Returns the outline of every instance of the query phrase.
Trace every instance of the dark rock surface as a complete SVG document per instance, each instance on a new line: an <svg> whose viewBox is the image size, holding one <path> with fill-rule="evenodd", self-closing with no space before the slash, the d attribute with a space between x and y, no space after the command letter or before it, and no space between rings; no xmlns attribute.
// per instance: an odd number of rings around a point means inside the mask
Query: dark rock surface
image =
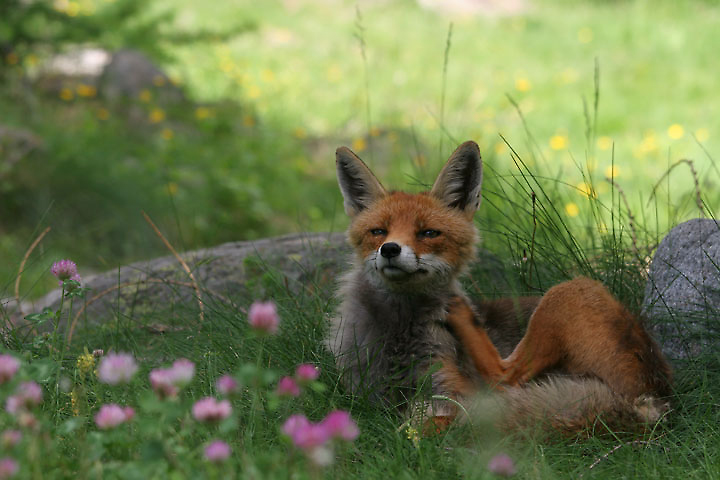
<svg viewBox="0 0 720 480"><path fill-rule="evenodd" d="M329 297L334 289L335 275L346 268L349 251L342 233L312 233L291 235L254 241L236 242L180 254L194 275L207 311L216 302L232 305L252 299L248 286L266 273L282 275L281 281L292 290L308 288ZM174 255L140 262L83 279L83 285L91 289L86 295L86 314L92 323L99 323L116 318L118 314L128 320L138 320L143 317L153 316L155 312L165 315L170 308L184 308L199 309L197 295L189 276ZM38 312L47 307L55 309L59 306L61 292L57 289L36 302L22 304L24 313Z"/></svg>
<svg viewBox="0 0 720 480"><path fill-rule="evenodd" d="M155 91L155 99L163 103L183 101L184 97L182 91L171 82L167 75L146 56L140 52L126 49L118 51L113 54L109 63L104 69L99 81L99 89L102 95L112 100L127 98L136 98L145 88Z"/></svg>
<svg viewBox="0 0 720 480"><path fill-rule="evenodd" d="M227 243L216 247L188 252L181 254L196 279L206 311L211 311L217 303L239 308L262 296L262 278L269 275L293 292L308 291L328 300L335 291L337 276L349 268L352 253L343 233L303 233L251 241ZM149 322L167 317L168 313L181 308L199 311L198 296L187 273L173 255L151 260L139 262L83 279L83 286L90 288L85 297L87 304L82 317L95 324L112 321L120 316L124 321ZM471 294L498 294L497 289L507 285L505 266L494 254L481 249L478 253L478 259L471 269L474 278L483 289L470 289ZM61 291L57 290L36 301L23 303L22 310L25 314L39 312L48 307L54 310L59 306ZM4 306L8 312L16 310L10 300ZM83 306L75 305L75 313ZM15 322L22 321L16 315Z"/></svg>
<svg viewBox="0 0 720 480"><path fill-rule="evenodd" d="M651 327L666 354L672 358L690 358L710 351L720 337L720 223L710 219L694 219L674 227L662 241L653 258L646 287L642 311L650 320Z"/></svg>

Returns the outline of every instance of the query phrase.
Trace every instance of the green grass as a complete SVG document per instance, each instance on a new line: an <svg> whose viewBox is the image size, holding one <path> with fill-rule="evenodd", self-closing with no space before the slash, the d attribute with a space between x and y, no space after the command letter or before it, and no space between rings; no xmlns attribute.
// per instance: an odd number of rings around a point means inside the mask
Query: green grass
<svg viewBox="0 0 720 480"><path fill-rule="evenodd" d="M508 286L499 289L477 270L469 287L474 294L493 296L521 291L544 291L554 283L581 273L600 279L635 311L641 302L647 258L670 225L698 215L692 178L684 163L663 178L669 167L682 158L693 159L706 209L717 204L720 172L711 159L720 146L718 120L712 108L715 94L718 5L709 1L578 2L541 0L521 16L503 18L450 18L420 9L412 1L362 3L359 16L354 3L214 1L212 8L187 0L156 0L153 9L173 8L178 15L168 29L227 28L251 21L257 28L226 41L166 46L176 59L165 66L189 92L190 102L171 107L140 99L113 106L96 99L63 100L12 81L0 93L5 124L32 129L46 144L1 180L0 293L11 298L19 262L31 241L48 225L54 229L31 257L21 285L21 297L36 296L55 286L47 270L54 259L72 257L85 275L167 252L139 213L145 209L179 250L300 230L341 230L346 224L334 179L333 150L339 143L353 146L388 186L411 189L430 182L458 140L477 139L485 162L484 200L477 218L486 247L501 258L507 269ZM284 375L303 360L321 365L326 392L313 392L263 416L253 436L244 427L227 434L236 454L229 469L239 477L268 478L491 478L485 464L495 451L508 451L516 460L522 478L711 478L720 476L717 357L712 355L678 366L672 414L642 444L625 437L551 443L500 437L481 428L459 427L439 437L422 439L417 448L398 427L403 419L344 392L329 354L319 345L334 303L301 290L289 292L272 270L259 278L253 295L277 300L284 326L263 348L261 363ZM93 408L105 401L141 402L148 393L147 371L182 355L198 363L200 373L188 392L189 399L211 394L216 376L256 360L258 342L248 338L244 315L224 305L208 303L206 322L199 326L194 305L175 305L132 322L120 315L102 327L80 330L63 364L63 374L77 382L75 360L85 347L133 351L144 367L127 392L100 388L87 398ZM51 436L40 462L47 476L167 477L168 460L144 443L143 420L116 447L100 448L89 418L67 431L63 426L73 413L69 394L48 389L43 427ZM290 412L301 411L316 420L333 408L350 409L363 432L354 446L341 449L337 465L318 475L278 437L278 426ZM180 441L177 479L205 469L198 451L210 432L193 429ZM48 359L47 339L32 338L6 346L23 353L34 374L58 371ZM249 425L250 396L235 402L239 425ZM161 335L149 333L142 325L155 322L176 327ZM616 181L628 201L604 177L614 164ZM166 118L154 124L148 118L154 108L163 108ZM454 21L447 60L445 53L449 21ZM233 299L242 307L254 300L250 296ZM596 124L593 103L597 91L600 97ZM210 109L210 117L196 114L199 105ZM599 91L594 83L596 62L599 67ZM582 193L591 184L598 198ZM365 64L358 35L365 44ZM629 225L628 204L635 218ZM97 118L107 108L107 120Z"/></svg>
<svg viewBox="0 0 720 480"><path fill-rule="evenodd" d="M395 413L347 394L338 381L338 373L328 352L321 345L327 318L335 304L291 283L287 286L281 274L268 269L252 282L248 294L232 299L245 308L253 297L263 296L276 300L282 320L280 334L262 342L249 335L245 315L225 304L206 299L206 321L200 325L195 301L129 321L119 318L99 327L80 330L65 358L63 373L74 385L83 381L74 360L85 348L135 352L142 369L128 388L102 386L92 380L85 380L89 413L94 413L100 404L112 401L135 406L140 411L132 426L100 435L87 417L74 417L70 393L55 392L47 382L44 413L48 418L43 427L53 440L44 444L48 451L36 465L49 478L95 478L101 471L105 478L214 478L217 473L200 459L200 450L208 438L219 437L228 440L236 453L222 472L230 478L479 478L496 478L487 471L487 462L496 452L507 452L516 460L520 478L677 478L713 478L720 474L717 400L720 394L716 355L677 366L676 394L671 398L673 409L666 420L645 436L609 435L582 440L560 439L550 442L518 437L503 437L488 424L475 419L475 426L456 426L444 434L412 442L404 430L397 430L404 420ZM322 368L321 382L327 387L324 391L308 391L298 399L282 402L277 410L264 403L253 422L252 383L233 404L237 420L218 429L199 426L186 416L190 400L214 394L213 382L222 373L242 370L242 364L263 365L281 375L290 374L300 362L313 362ZM282 441L277 429L290 414L300 412L315 420L336 408L350 410L362 433L354 445L338 449L336 464L323 471L313 469L290 445ZM163 407L150 399L147 371L182 356L197 362L198 374L181 403ZM48 368L48 349L39 341L13 346L27 349L24 359L36 374ZM143 325L161 322L172 327L164 334L151 334ZM5 428L10 421L5 413L0 419ZM637 275L633 268L626 267L625 275ZM166 433L156 439L162 425ZM72 435L61 434L72 427ZM162 415L163 422L152 417Z"/></svg>

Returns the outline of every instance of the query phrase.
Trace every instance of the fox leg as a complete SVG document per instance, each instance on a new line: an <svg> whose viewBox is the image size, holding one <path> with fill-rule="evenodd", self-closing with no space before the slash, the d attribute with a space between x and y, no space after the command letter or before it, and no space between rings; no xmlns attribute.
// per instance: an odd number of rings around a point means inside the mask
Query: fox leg
<svg viewBox="0 0 720 480"><path fill-rule="evenodd" d="M542 299L532 315L525 335L511 355L500 363L507 373L504 381L510 385L526 382L547 368L558 367L572 374L591 374L601 379L616 392L634 398L649 392L664 394L669 393L671 371L658 346L651 338L638 319L629 313L610 293L601 283L581 277L551 288Z"/></svg>
<svg viewBox="0 0 720 480"><path fill-rule="evenodd" d="M477 371L488 384L495 386L504 378L506 372L500 355L484 329L476 325L474 321L475 313L465 299L455 296L450 303L447 319L455 334L460 340L466 353L470 356Z"/></svg>
<svg viewBox="0 0 720 480"><path fill-rule="evenodd" d="M436 358L443 365L432 374L433 391L434 395L431 401L425 401L423 413L425 417L421 432L425 435L431 435L445 431L455 420L462 409L459 405L464 404L465 399L471 398L477 391L477 384L463 370L458 363L458 358L456 354Z"/></svg>

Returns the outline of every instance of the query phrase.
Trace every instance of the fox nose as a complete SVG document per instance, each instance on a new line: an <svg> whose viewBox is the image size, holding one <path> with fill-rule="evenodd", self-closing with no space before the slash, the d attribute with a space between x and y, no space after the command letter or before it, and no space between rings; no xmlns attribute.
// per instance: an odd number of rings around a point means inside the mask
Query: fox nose
<svg viewBox="0 0 720 480"><path fill-rule="evenodd" d="M389 242L382 245L380 249L380 254L384 257L389 259L395 257L399 256L401 252L401 246L393 242Z"/></svg>

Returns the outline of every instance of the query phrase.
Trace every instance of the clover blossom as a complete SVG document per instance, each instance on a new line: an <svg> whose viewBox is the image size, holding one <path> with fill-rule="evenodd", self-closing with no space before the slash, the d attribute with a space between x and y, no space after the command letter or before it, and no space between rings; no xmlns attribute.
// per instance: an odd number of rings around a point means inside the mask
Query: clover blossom
<svg viewBox="0 0 720 480"><path fill-rule="evenodd" d="M216 463L220 463L226 460L230 456L231 452L230 446L226 443L220 440L216 440L209 444L204 450L204 455L206 460Z"/></svg>
<svg viewBox="0 0 720 480"><path fill-rule="evenodd" d="M228 400L217 401L214 397L205 397L194 404L192 408L192 415L196 420L206 422L213 422L222 420L228 417L232 412L232 408Z"/></svg>
<svg viewBox="0 0 720 480"><path fill-rule="evenodd" d="M231 396L239 392L239 385L237 381L230 375L225 374L217 380L215 385L217 390L221 395L226 396Z"/></svg>
<svg viewBox="0 0 720 480"><path fill-rule="evenodd" d="M312 364L301 364L296 368L295 377L301 384L305 384L315 380L319 377L320 373L320 369L316 366Z"/></svg>
<svg viewBox="0 0 720 480"><path fill-rule="evenodd" d="M291 377L286 376L281 378L278 382L276 390L277 394L281 396L287 396L296 397L300 395L300 389L296 381Z"/></svg>
<svg viewBox="0 0 720 480"><path fill-rule="evenodd" d="M0 384L4 383L12 379L15 374L19 368L20 362L14 357L10 355L6 354L0 354Z"/></svg>
<svg viewBox="0 0 720 480"><path fill-rule="evenodd" d="M121 424L129 421L133 419L135 415L135 411L130 407L122 407L116 404L104 404L100 409L94 418L96 425L101 429L106 430L114 428Z"/></svg>
<svg viewBox="0 0 720 480"><path fill-rule="evenodd" d="M256 332L266 334L273 334L277 333L279 326L279 315L278 317L276 306L274 302L254 302L251 306L248 315L248 320L250 325Z"/></svg>
<svg viewBox="0 0 720 480"><path fill-rule="evenodd" d="M134 358L131 354L123 353L111 353L101 358L97 371L97 375L101 382L113 385L124 383L128 383L137 371L138 366Z"/></svg>
<svg viewBox="0 0 720 480"><path fill-rule="evenodd" d="M333 411L321 421L317 423L310 422L304 415L299 414L293 415L286 420L282 427L282 432L289 437L295 446L303 451L310 460L319 466L328 466L333 460L332 440L353 441L359 434L358 427L346 411Z"/></svg>

